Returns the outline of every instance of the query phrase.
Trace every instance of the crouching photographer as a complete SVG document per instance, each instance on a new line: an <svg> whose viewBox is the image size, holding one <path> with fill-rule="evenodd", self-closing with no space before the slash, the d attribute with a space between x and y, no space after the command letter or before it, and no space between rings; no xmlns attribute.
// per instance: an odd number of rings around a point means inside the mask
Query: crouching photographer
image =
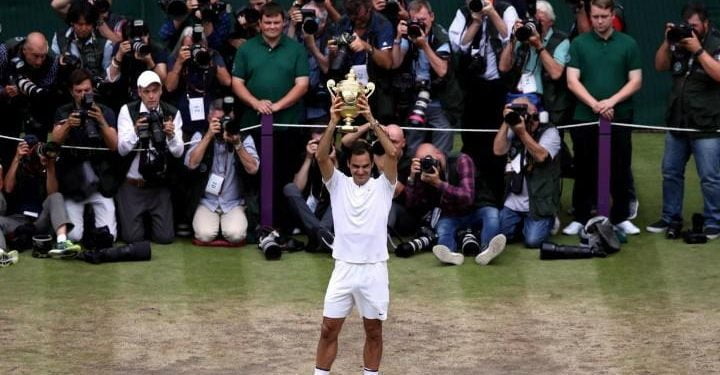
<svg viewBox="0 0 720 375"><path fill-rule="evenodd" d="M462 153L447 157L436 147L428 143L424 143L418 148L411 166L411 175L405 190L407 207L423 206L429 209L439 206L441 213L437 226L438 244L433 247L433 253L443 263L459 265L464 262L463 250L470 252L470 249L458 248L455 237L458 230L472 229L470 235L475 236L474 232L482 227L480 243L476 248L479 253L476 258L476 263L485 265L505 248L505 237L499 234L498 210L488 198L487 189L476 190L476 186L483 186L477 179L474 163L468 155ZM470 243L473 241L465 241L463 236L463 243Z"/></svg>
<svg viewBox="0 0 720 375"><path fill-rule="evenodd" d="M84 238L84 212L86 204L92 207L95 220L93 228L105 228L111 236L109 243L113 242L117 235L117 226L113 197L116 192L120 182L115 170L118 166L115 152L118 142L115 114L107 107L94 101L91 74L84 70L77 70L70 74L70 91L73 101L58 108L55 115L56 123L52 133L52 139L62 145L83 147L92 149L66 148L57 163L59 190L65 198L65 205L69 216L76 228L68 237L76 242ZM106 148L110 150L97 150L91 148Z"/></svg>
<svg viewBox="0 0 720 375"><path fill-rule="evenodd" d="M67 235L74 227L68 216L64 206L63 197L58 191L58 183L56 177L55 159L59 150L59 145L52 143L41 143L34 135L27 135L17 146L15 156L1 184L7 194L8 204L6 216L0 216L0 250L9 250L5 238L7 234L11 246L21 251L34 247L33 256L44 258L51 256L63 258L76 256L81 250L80 246L67 239ZM35 247L33 241L43 245ZM53 235L57 239L53 247Z"/></svg>
<svg viewBox="0 0 720 375"><path fill-rule="evenodd" d="M183 152L182 133L182 119L176 108L160 100L162 93L162 84L159 76L151 71L144 71L137 80L138 94L141 100L128 103L121 108L118 119L118 153L124 157L121 173L127 178L118 191L116 204L120 226L120 238L129 243L145 240L145 216L150 215L151 238L158 243L171 243L174 237L173 214L168 183L168 166L171 158L180 158ZM141 149L136 152L132 151L137 148Z"/></svg>
<svg viewBox="0 0 720 375"><path fill-rule="evenodd" d="M227 241L234 244L241 243L247 237L248 219L246 214L247 200L257 198L252 181L249 177L257 174L259 167L259 158L252 136L240 133L239 122L234 118L232 97L212 101L208 115L209 127L204 135L197 131L192 138L193 145L188 151L185 158L185 164L191 171L195 171L200 175L193 179L197 182L190 207L197 207L194 215L193 224L196 239L203 242L210 242L221 236Z"/></svg>
<svg viewBox="0 0 720 375"><path fill-rule="evenodd" d="M500 213L500 231L510 239L514 239L521 225L525 245L530 248L537 248L549 237L554 223L554 219L559 207L561 187L561 175L559 155L561 142L557 129L547 123L547 119L541 119L536 107L526 98L522 97L516 99L505 108L503 123L494 140L494 153L499 156L507 155L506 174L506 196L504 206ZM542 117L547 117L547 113L543 112Z"/></svg>

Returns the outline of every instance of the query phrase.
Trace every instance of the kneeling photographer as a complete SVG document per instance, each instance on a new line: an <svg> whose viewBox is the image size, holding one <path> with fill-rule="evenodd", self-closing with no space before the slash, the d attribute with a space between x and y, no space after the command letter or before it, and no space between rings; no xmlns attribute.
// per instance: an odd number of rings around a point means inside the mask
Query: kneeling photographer
<svg viewBox="0 0 720 375"><path fill-rule="evenodd" d="M76 229L68 236L71 240L77 242L84 238L84 211L86 205L91 205L95 219L92 229L102 228L111 235L110 244L117 236L117 226L113 198L120 183L120 177L115 173L118 166L116 156L117 142L116 117L111 109L95 101L92 89L92 75L87 71L79 69L70 74L70 91L73 101L58 108L55 115L56 123L52 133L52 139L62 145L95 148L106 148L110 150L102 150L67 148L57 163L59 190L65 198L65 205L70 218ZM87 234L93 236L95 232Z"/></svg>
<svg viewBox="0 0 720 375"><path fill-rule="evenodd" d="M53 142L41 143L35 135L26 135L17 146L15 155L2 183L8 201L6 216L0 216L0 250L10 250L5 241L6 235L11 240L9 246L21 251L34 247L33 256L43 258L54 256L62 258L76 256L81 250L80 246L67 239L67 235L74 227L66 212L62 196L58 191L58 183L56 177L55 159L58 155L59 145ZM53 235L57 239L53 248ZM42 244L36 247L34 243Z"/></svg>
<svg viewBox="0 0 720 375"><path fill-rule="evenodd" d="M196 239L202 242L210 242L221 236L227 241L234 244L241 243L247 237L248 219L246 213L247 199L257 199L253 182L249 177L258 174L260 160L252 136L240 133L239 122L234 118L232 97L212 101L208 115L209 129L203 134L197 131L192 138L193 145L185 155L185 164L191 171L195 171L200 176L193 176L195 181L190 207L197 207L193 219L193 227Z"/></svg>
<svg viewBox="0 0 720 375"><path fill-rule="evenodd" d="M556 214L559 208L561 182L559 153L561 142L558 131L554 126L547 124L547 119L541 119L536 107L526 98L522 97L516 99L505 108L503 124L495 137L493 151L498 156L507 155L506 174L506 196L504 206L500 213L500 231L510 239L514 239L521 225L525 245L530 248L538 248L550 235ZM542 117L546 117L547 113L543 112Z"/></svg>
<svg viewBox="0 0 720 375"><path fill-rule="evenodd" d="M451 57L451 47L447 31L440 25L434 23L435 17L429 2L424 0L415 0L409 4L408 8L412 22L399 21L392 51L393 57L393 69L401 68L400 77L404 77L407 82L395 84L393 89L400 95L410 98L399 98L399 117L407 117L408 126L448 129L456 123L462 113L462 91L454 76L449 61ZM445 131L428 132L413 130L408 132L408 153L413 154L429 135L433 144L447 155L453 148L453 133ZM409 106L414 102L414 108Z"/></svg>
<svg viewBox="0 0 720 375"><path fill-rule="evenodd" d="M174 107L160 100L162 93L162 84L159 76L151 71L144 71L137 80L138 93L141 100L128 103L121 108L118 119L118 153L125 158L120 169L126 180L119 188L116 202L121 239L128 243L143 241L146 235L146 217L150 215L151 239L158 243L171 243L174 238L173 214L168 179L168 167L172 158L180 158L184 149L182 141L182 120L178 110Z"/></svg>
<svg viewBox="0 0 720 375"><path fill-rule="evenodd" d="M407 207L411 208L421 206L429 210L439 206L441 213L437 226L438 244L433 247L433 253L443 263L459 265L464 262L464 252L468 255L477 255L475 259L478 264L486 265L505 248L505 237L499 234L498 210L488 198L487 188L478 180L473 161L468 155L461 153L447 157L433 144L425 143L420 145L412 161L410 178L405 189ZM468 236L462 235L462 246L459 250L455 237L459 229ZM475 233L482 227L478 244ZM481 188L476 191L476 186Z"/></svg>

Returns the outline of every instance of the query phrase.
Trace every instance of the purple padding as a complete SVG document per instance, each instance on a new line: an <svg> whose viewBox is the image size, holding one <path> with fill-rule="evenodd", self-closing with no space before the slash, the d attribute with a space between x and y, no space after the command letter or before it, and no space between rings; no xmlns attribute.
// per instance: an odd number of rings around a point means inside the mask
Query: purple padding
<svg viewBox="0 0 720 375"><path fill-rule="evenodd" d="M260 166L261 170L260 203L260 223L264 226L272 226L273 222L273 115L261 115L261 145Z"/></svg>
<svg viewBox="0 0 720 375"><path fill-rule="evenodd" d="M597 214L606 217L610 217L610 186L611 164L611 124L609 120L603 116L600 116L599 123L598 156L598 179L597 202Z"/></svg>

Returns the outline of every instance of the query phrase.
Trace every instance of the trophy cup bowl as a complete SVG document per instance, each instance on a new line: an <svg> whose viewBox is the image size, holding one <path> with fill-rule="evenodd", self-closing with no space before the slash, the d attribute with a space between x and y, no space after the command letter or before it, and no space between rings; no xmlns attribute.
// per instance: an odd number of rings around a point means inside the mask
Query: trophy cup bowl
<svg viewBox="0 0 720 375"><path fill-rule="evenodd" d="M357 101L359 96L363 93L367 98L374 92L375 88L374 83L370 82L364 85L356 79L356 75L352 68L346 76L346 79L337 83L333 80L327 81L327 87L333 100L339 95L342 99L343 105L340 113L345 124L338 129L344 133L357 132L357 127L352 125L353 121L358 115Z"/></svg>

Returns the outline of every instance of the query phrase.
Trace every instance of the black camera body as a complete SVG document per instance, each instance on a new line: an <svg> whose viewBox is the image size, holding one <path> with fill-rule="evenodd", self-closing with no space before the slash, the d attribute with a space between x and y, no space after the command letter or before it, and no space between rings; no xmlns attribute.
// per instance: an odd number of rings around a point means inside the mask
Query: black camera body
<svg viewBox="0 0 720 375"><path fill-rule="evenodd" d="M512 110L504 116L504 120L509 126L513 127L520 124L524 120L527 125L528 119L528 108L527 104L517 103L512 103L508 108Z"/></svg>
<svg viewBox="0 0 720 375"><path fill-rule="evenodd" d="M127 38L130 42L133 50L138 56L142 57L146 56L151 53L151 46L145 43L143 39L144 36L149 35L149 29L142 19L137 19L128 25L127 34Z"/></svg>
<svg viewBox="0 0 720 375"><path fill-rule="evenodd" d="M158 0L158 4L161 8L170 18L175 19L180 19L184 17L189 13L189 9L187 8L185 0Z"/></svg>
<svg viewBox="0 0 720 375"><path fill-rule="evenodd" d="M707 243L708 239L703 231L704 221L704 216L699 213L695 213L692 217L692 228L686 232L682 233L682 237L685 243L690 244L702 244Z"/></svg>
<svg viewBox="0 0 720 375"><path fill-rule="evenodd" d="M93 108L94 102L94 93L87 93L83 95L80 103L80 107L77 111L80 121L80 128L85 129L86 134L88 139L95 140L100 139L101 137L96 124L94 120L89 117L89 111Z"/></svg>
<svg viewBox="0 0 720 375"><path fill-rule="evenodd" d="M542 31L542 26L536 18L532 17L522 21L524 25L520 27L515 31L515 35L518 41L523 43L527 42L533 35L536 32L541 35Z"/></svg>
<svg viewBox="0 0 720 375"><path fill-rule="evenodd" d="M202 45L203 25L197 24L193 27L192 38L193 45L190 47L191 57L195 65L201 69L206 70L210 68L211 60L211 55L207 48Z"/></svg>
<svg viewBox="0 0 720 375"><path fill-rule="evenodd" d="M471 0L468 4L468 8L473 12L478 12L482 11L483 8L488 5L488 1L486 0Z"/></svg>
<svg viewBox="0 0 720 375"><path fill-rule="evenodd" d="M312 9L301 9L300 11L302 16L302 20L300 26L305 34L309 35L313 35L318 32L319 28L319 22L317 18L316 11Z"/></svg>
<svg viewBox="0 0 720 375"><path fill-rule="evenodd" d="M415 39L421 37L426 27L425 23L414 21L410 21L407 25L407 37L411 39Z"/></svg>
<svg viewBox="0 0 720 375"><path fill-rule="evenodd" d="M144 148L147 148L151 141L155 148L163 152L167 146L165 134L163 130L163 117L157 110L146 112L141 112L140 116L146 119L148 125L138 126L138 137Z"/></svg>
<svg viewBox="0 0 720 375"><path fill-rule="evenodd" d="M341 69L345 61L346 57L348 53L349 46L355 39L355 35L348 32L344 32L332 38L337 46L337 51L335 56L331 64L330 70L337 71Z"/></svg>
<svg viewBox="0 0 720 375"><path fill-rule="evenodd" d="M666 35L667 41L671 44L675 44L679 43L682 39L689 38L693 37L694 33L694 30L691 25L684 22L682 23L676 24L668 30Z"/></svg>
<svg viewBox="0 0 720 375"><path fill-rule="evenodd" d="M48 91L34 83L27 75L27 66L22 57L16 56L11 59L10 62L15 71L15 82L20 92L29 97L37 97L42 96L48 93Z"/></svg>
<svg viewBox="0 0 720 375"><path fill-rule="evenodd" d="M429 155L424 156L420 161L421 166L421 172L428 173L435 173L435 169L439 170L440 168L440 164L439 160Z"/></svg>

